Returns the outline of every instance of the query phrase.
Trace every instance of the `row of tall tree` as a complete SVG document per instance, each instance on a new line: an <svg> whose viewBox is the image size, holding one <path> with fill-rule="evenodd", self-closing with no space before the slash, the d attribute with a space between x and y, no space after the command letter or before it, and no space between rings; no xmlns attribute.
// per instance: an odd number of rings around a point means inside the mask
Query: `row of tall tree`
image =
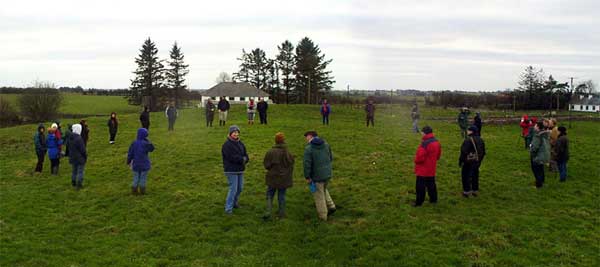
<svg viewBox="0 0 600 267"><path fill-rule="evenodd" d="M248 52L242 49L242 56L238 59L241 63L239 67L239 71L233 74L233 79L237 81L243 81L251 83L257 88L268 93L274 98L286 103L317 103L319 99L330 91L335 82L330 70L326 69L333 60L327 59L318 46L309 37L305 37L298 42L296 48L288 39L277 46L278 54L273 58L269 58L261 48L256 48Z"/></svg>
<svg viewBox="0 0 600 267"><path fill-rule="evenodd" d="M170 102L175 102L175 106L180 106L184 96L187 92L185 82L185 77L189 72L188 65L184 63L184 55L180 48L176 42L172 45L169 60L163 60L158 57L158 49L155 43L149 37L143 44L139 55L135 59L138 68L134 71L135 77L131 81L128 99L129 103L135 105L147 105L152 111L156 111L162 108ZM163 64L166 63L167 67Z"/></svg>

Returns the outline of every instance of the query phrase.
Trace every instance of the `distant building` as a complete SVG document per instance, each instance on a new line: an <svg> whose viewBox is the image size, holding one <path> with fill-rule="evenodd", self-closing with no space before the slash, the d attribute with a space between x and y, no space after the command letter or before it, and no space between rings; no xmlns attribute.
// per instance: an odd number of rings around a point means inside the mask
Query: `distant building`
<svg viewBox="0 0 600 267"><path fill-rule="evenodd" d="M254 99L257 103L260 97L264 98L265 101L269 101L270 95L263 91L259 90L251 84L246 82L222 82L201 93L201 104L203 107L207 100L210 99L214 102L218 102L220 99L220 97L225 97L232 104L246 104L250 99Z"/></svg>
<svg viewBox="0 0 600 267"><path fill-rule="evenodd" d="M584 95L580 95L578 96L574 96L569 105L569 110L575 111L590 112L600 112L600 97L590 95L586 97Z"/></svg>

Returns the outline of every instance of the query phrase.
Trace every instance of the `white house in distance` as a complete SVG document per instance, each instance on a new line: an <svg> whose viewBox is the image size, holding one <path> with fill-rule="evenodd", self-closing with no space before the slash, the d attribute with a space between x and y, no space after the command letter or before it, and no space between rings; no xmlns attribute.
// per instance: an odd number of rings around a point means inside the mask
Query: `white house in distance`
<svg viewBox="0 0 600 267"><path fill-rule="evenodd" d="M207 100L211 99L216 106L221 97L225 97L232 104L246 104L252 97L257 103L261 96L265 101L270 102L269 99L270 98L269 94L263 91L259 90L251 84L246 82L222 82L205 91L201 95L201 105L204 106Z"/></svg>
<svg viewBox="0 0 600 267"><path fill-rule="evenodd" d="M600 97L596 97L592 95L590 95L586 97L582 95L578 95L580 96L575 96L571 101L569 105L569 109L572 111L593 112L600 112Z"/></svg>

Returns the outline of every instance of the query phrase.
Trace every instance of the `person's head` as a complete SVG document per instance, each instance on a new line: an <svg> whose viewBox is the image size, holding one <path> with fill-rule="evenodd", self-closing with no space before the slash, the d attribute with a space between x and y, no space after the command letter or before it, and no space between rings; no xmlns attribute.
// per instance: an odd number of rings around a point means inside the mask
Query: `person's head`
<svg viewBox="0 0 600 267"><path fill-rule="evenodd" d="M566 127L562 126L560 126L559 128L558 126L559 135L567 135L567 131Z"/></svg>
<svg viewBox="0 0 600 267"><path fill-rule="evenodd" d="M45 131L45 126L43 124L39 124L38 127L38 132L40 133L44 133Z"/></svg>
<svg viewBox="0 0 600 267"><path fill-rule="evenodd" d="M264 98L263 97L259 97L259 100L260 102L264 102Z"/></svg>
<svg viewBox="0 0 600 267"><path fill-rule="evenodd" d="M229 129L229 137L230 137L235 140L239 139L240 129L237 125L231 125Z"/></svg>
<svg viewBox="0 0 600 267"><path fill-rule="evenodd" d="M80 135L82 130L82 126L79 124L75 124L72 126L72 130L74 134Z"/></svg>
<svg viewBox="0 0 600 267"><path fill-rule="evenodd" d="M317 132L312 130L310 131L305 132L304 136L307 143L309 143L313 138L318 136Z"/></svg>
<svg viewBox="0 0 600 267"><path fill-rule="evenodd" d="M275 143L278 144L284 144L285 142L285 137L284 133L280 132L278 132L277 134L276 132L275 139Z"/></svg>
<svg viewBox="0 0 600 267"><path fill-rule="evenodd" d="M546 128L545 123L546 120L542 120L544 121L539 121L536 123L535 124L534 129L538 131L544 130Z"/></svg>
<svg viewBox="0 0 600 267"><path fill-rule="evenodd" d="M478 128L474 125L472 125L468 127L467 131L467 135L472 135L478 132Z"/></svg>
<svg viewBox="0 0 600 267"><path fill-rule="evenodd" d="M144 106L144 111L146 112L150 111L149 110L148 106Z"/></svg>
<svg viewBox="0 0 600 267"><path fill-rule="evenodd" d="M207 101L207 103L212 103L212 100L209 98Z"/></svg>
<svg viewBox="0 0 600 267"><path fill-rule="evenodd" d="M323 99L323 104L327 104L328 103L327 99Z"/></svg>
<svg viewBox="0 0 600 267"><path fill-rule="evenodd" d="M539 129L542 129L550 127L550 121L547 119L543 119L542 123L543 127Z"/></svg>
<svg viewBox="0 0 600 267"><path fill-rule="evenodd" d="M551 118L550 121L550 126L552 127L556 127L557 123L557 122L556 118Z"/></svg>
<svg viewBox="0 0 600 267"><path fill-rule="evenodd" d="M139 128L137 132L137 138L138 140L142 140L147 138L149 134L148 130L144 128Z"/></svg>
<svg viewBox="0 0 600 267"><path fill-rule="evenodd" d="M373 99L368 99L368 104L373 104L374 103Z"/></svg>
<svg viewBox="0 0 600 267"><path fill-rule="evenodd" d="M421 131L422 134L425 135L433 133L433 131L431 127L429 126L424 126Z"/></svg>
<svg viewBox="0 0 600 267"><path fill-rule="evenodd" d="M112 112L111 114L111 118L116 118L116 112Z"/></svg>
<svg viewBox="0 0 600 267"><path fill-rule="evenodd" d="M87 124L86 120L81 120L80 123L82 126L86 126Z"/></svg>
<svg viewBox="0 0 600 267"><path fill-rule="evenodd" d="M56 123L52 123L50 129L56 130L57 128L58 130L58 125Z"/></svg>
<svg viewBox="0 0 600 267"><path fill-rule="evenodd" d="M482 114L480 112L476 112L476 116L480 116Z"/></svg>
<svg viewBox="0 0 600 267"><path fill-rule="evenodd" d="M537 117L532 117L530 121L532 122L530 123L536 124L538 121Z"/></svg>

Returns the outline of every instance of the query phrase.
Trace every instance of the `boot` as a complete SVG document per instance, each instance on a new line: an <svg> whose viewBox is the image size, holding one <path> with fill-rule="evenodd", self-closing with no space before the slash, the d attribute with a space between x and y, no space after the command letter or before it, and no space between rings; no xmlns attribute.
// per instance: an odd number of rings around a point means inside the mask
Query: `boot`
<svg viewBox="0 0 600 267"><path fill-rule="evenodd" d="M131 187L132 193L133 195L137 195L138 191L137 186L133 186Z"/></svg>
<svg viewBox="0 0 600 267"><path fill-rule="evenodd" d="M145 195L146 191L146 188L144 187L140 187L140 193L141 195Z"/></svg>
<svg viewBox="0 0 600 267"><path fill-rule="evenodd" d="M273 203L273 199L271 197L267 197L267 208L265 214L263 216L263 220L269 220L271 218L271 214Z"/></svg>

